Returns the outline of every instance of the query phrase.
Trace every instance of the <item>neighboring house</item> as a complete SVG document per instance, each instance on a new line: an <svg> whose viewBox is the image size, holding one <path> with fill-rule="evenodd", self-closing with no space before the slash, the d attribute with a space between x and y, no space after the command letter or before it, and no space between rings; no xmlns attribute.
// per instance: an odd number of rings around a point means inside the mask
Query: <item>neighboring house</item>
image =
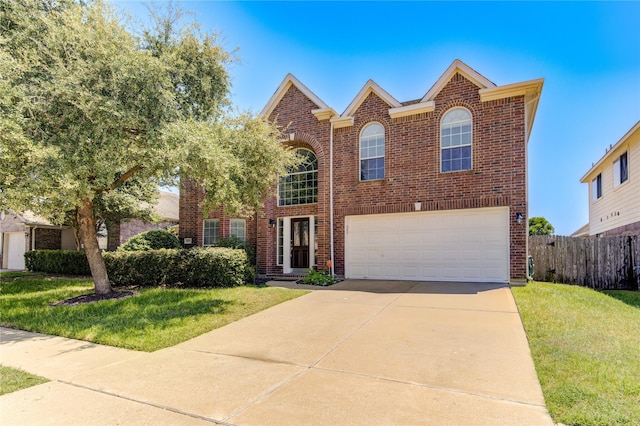
<svg viewBox="0 0 640 426"><path fill-rule="evenodd" d="M56 226L31 212L17 213L11 211L7 212L0 212L0 267L4 269L25 269L24 253L29 250L40 249L64 249L73 250L77 248L73 228L66 226ZM155 212L162 220L158 223L146 223L137 219L129 219L114 226L112 233L107 233L104 224L99 231L99 245L102 250L114 250L133 236L144 231L156 229L165 229L178 224L178 206L179 198L178 194L161 191L158 204L154 208Z"/></svg>
<svg viewBox="0 0 640 426"><path fill-rule="evenodd" d="M574 232L569 236L573 237L584 238L589 237L589 223L587 223Z"/></svg>
<svg viewBox="0 0 640 426"><path fill-rule="evenodd" d="M640 120L614 145L610 146L603 157L582 177L581 182L589 185L589 236L615 236L640 235Z"/></svg>
<svg viewBox="0 0 640 426"><path fill-rule="evenodd" d="M222 236L237 235L257 247L258 274L270 276L304 274L309 267L324 269L330 265L335 274L348 278L410 280L524 283L527 277L527 145L543 84L541 79L499 86L456 59L421 99L401 103L372 80L368 81L341 115L336 112L293 76L287 75L263 110L262 116L287 128L284 144L298 151L305 161L278 184L277 197L266 198L264 207L257 217L245 218L226 217L220 210L203 217L199 204L204 192L191 180L182 181L180 210L180 238L185 245L209 246Z"/></svg>
<svg viewBox="0 0 640 426"><path fill-rule="evenodd" d="M179 195L177 194L165 191L160 191L160 196L157 205L154 206L154 210L160 221L156 223L150 223L137 219L128 219L118 223L109 224L108 230L106 236L105 248L108 250L115 250L135 235L150 230L165 230L179 223Z"/></svg>
<svg viewBox="0 0 640 426"><path fill-rule="evenodd" d="M40 249L76 249L76 244L73 229L69 227L53 225L45 219L30 212L18 213L10 211L0 213L0 251L1 267L7 269L25 269L24 253L29 250Z"/></svg>

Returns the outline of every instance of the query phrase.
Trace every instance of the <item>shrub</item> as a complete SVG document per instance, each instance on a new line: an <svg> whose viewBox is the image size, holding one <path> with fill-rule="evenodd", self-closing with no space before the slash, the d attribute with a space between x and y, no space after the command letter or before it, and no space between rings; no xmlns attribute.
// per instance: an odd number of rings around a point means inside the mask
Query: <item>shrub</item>
<svg viewBox="0 0 640 426"><path fill-rule="evenodd" d="M176 287L231 287L253 282L255 278L255 268L250 265L245 251L231 248L196 248L188 250L180 249L165 249L142 251L128 251L104 252L103 256L110 280L113 286L130 286L153 287L161 286ZM25 254L27 268L32 271L50 273L82 275L91 275L85 253L80 251L58 250L34 250Z"/></svg>
<svg viewBox="0 0 640 426"><path fill-rule="evenodd" d="M90 268L84 251L66 250L33 250L25 253L25 265L27 269L31 271L58 274L81 275L90 275Z"/></svg>
<svg viewBox="0 0 640 426"><path fill-rule="evenodd" d="M178 249L182 247L177 237L168 231L160 230L150 230L136 235L129 240L125 244L121 246L119 250L126 251L142 251L164 249Z"/></svg>
<svg viewBox="0 0 640 426"><path fill-rule="evenodd" d="M164 285L170 287L231 287L254 281L255 275L255 270L249 263L245 251L226 248L195 248L187 250L165 249L137 252L118 252L105 254L105 260L110 280L114 286L129 286L133 285L151 287Z"/></svg>
<svg viewBox="0 0 640 426"><path fill-rule="evenodd" d="M215 243L215 247L224 247L244 250L247 254L249 261L253 264L255 264L255 248L251 245L245 241L235 236L229 236L231 237L219 238Z"/></svg>
<svg viewBox="0 0 640 426"><path fill-rule="evenodd" d="M313 269L309 269L308 273L303 279L298 282L301 284L327 286L332 285L340 281L337 277L332 275L328 271L320 270L322 271L317 271Z"/></svg>

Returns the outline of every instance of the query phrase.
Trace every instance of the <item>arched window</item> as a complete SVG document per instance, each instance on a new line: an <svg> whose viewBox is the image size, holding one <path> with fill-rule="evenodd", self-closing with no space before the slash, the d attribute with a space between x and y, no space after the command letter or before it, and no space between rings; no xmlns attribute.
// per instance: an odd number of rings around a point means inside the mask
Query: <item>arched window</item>
<svg viewBox="0 0 640 426"><path fill-rule="evenodd" d="M286 206L316 203L318 196L318 162L316 156L312 151L305 149L297 149L295 153L303 159L302 163L295 169L290 171L288 175L280 179L278 194L279 194L279 206Z"/></svg>
<svg viewBox="0 0 640 426"><path fill-rule="evenodd" d="M453 108L444 115L441 121L441 173L449 172L471 170L472 166L472 118L471 114L467 109L461 108Z"/></svg>
<svg viewBox="0 0 640 426"><path fill-rule="evenodd" d="M363 181L384 179L385 141L385 136L384 127L378 123L370 123L362 131L360 137L360 180Z"/></svg>

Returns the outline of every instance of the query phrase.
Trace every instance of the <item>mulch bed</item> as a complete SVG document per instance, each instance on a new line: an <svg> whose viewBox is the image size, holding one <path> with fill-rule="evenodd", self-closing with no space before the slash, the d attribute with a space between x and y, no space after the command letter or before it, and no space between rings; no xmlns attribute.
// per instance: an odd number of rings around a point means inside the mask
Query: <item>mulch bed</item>
<svg viewBox="0 0 640 426"><path fill-rule="evenodd" d="M108 300L114 300L126 298L135 296L140 294L132 291L113 291L106 294L98 294L94 293L92 294L82 295L68 299L58 302L52 304L52 306L71 306Z"/></svg>

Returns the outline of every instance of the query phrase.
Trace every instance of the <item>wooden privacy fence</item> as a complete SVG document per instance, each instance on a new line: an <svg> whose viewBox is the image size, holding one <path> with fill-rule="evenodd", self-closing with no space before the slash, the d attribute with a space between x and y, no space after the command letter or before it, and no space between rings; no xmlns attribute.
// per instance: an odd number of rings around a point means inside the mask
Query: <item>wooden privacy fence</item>
<svg viewBox="0 0 640 426"><path fill-rule="evenodd" d="M572 284L598 289L615 289L638 290L640 277L640 236L579 238L548 235L550 236L529 236L529 254L533 257L534 267L533 280L543 281Z"/></svg>

